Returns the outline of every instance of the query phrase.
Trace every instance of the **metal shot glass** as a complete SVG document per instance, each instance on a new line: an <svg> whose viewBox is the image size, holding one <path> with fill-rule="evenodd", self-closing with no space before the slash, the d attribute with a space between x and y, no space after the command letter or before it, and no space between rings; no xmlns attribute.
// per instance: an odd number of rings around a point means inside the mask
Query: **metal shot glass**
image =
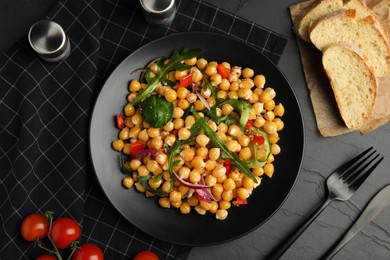
<svg viewBox="0 0 390 260"><path fill-rule="evenodd" d="M143 13L146 20L149 24L162 25L168 25L174 20L176 12L176 7L175 0L140 0L140 3L143 9Z"/></svg>
<svg viewBox="0 0 390 260"><path fill-rule="evenodd" d="M41 20L34 24L30 29L28 35L29 42L34 51L44 60L50 62L54 62L59 61L65 59L69 56L70 52L70 44L69 39L65 33L62 27L57 23L52 21L46 20Z"/></svg>

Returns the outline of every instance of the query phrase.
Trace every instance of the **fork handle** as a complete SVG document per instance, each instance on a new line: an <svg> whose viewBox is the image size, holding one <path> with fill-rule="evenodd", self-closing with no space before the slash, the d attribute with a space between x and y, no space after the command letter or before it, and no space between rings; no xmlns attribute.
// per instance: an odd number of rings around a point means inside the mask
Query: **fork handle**
<svg viewBox="0 0 390 260"><path fill-rule="evenodd" d="M293 232L273 251L271 253L266 259L269 260L275 260L280 258L288 249L298 238L310 225L316 218L328 205L333 199L331 198L327 198L305 221L302 225Z"/></svg>

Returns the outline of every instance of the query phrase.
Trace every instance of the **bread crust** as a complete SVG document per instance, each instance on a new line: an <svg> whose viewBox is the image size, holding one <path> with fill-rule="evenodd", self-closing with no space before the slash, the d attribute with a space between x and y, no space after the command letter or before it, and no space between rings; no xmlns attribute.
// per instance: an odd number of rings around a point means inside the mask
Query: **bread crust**
<svg viewBox="0 0 390 260"><path fill-rule="evenodd" d="M361 20L368 16L371 16L379 30L388 43L389 41L389 33L385 25L370 8L367 7L365 3L360 0L317 0L305 10L297 17L293 27L296 34L302 39L310 43L310 32L312 25L316 23L318 19L327 14L338 10L345 9L357 9L358 14L357 15Z"/></svg>

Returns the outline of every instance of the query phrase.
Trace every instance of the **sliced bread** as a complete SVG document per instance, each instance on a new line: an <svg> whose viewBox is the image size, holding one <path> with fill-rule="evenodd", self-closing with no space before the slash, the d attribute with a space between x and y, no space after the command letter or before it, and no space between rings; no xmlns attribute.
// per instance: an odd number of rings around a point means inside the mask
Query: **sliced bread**
<svg viewBox="0 0 390 260"><path fill-rule="evenodd" d="M389 34L387 29L383 22L378 18L372 10L365 5L362 1L358 0L320 0L314 2L311 6L298 17L295 23L294 29L298 36L304 40L310 42L310 30L312 25L316 23L318 19L332 12L342 9L355 9L357 12L357 16L359 19L363 19L368 16L372 16L374 21L378 25L379 31L383 34L386 41L389 41Z"/></svg>
<svg viewBox="0 0 390 260"><path fill-rule="evenodd" d="M325 72L329 79L341 116L348 128L353 129L360 129L370 116L375 102L377 89L377 81L372 71L366 62L367 58L363 51L351 45L340 44L330 45L323 50L322 62Z"/></svg>
<svg viewBox="0 0 390 260"><path fill-rule="evenodd" d="M374 73L377 77L382 77L387 75L390 71L390 48L387 41L372 22L373 20L371 16L369 16L364 19L357 19L356 15L356 11L351 9L352 10L340 10L329 14L319 19L312 27L310 33L311 42L320 50L322 50L330 44L343 43L354 45L363 50L368 57L367 63L373 69Z"/></svg>

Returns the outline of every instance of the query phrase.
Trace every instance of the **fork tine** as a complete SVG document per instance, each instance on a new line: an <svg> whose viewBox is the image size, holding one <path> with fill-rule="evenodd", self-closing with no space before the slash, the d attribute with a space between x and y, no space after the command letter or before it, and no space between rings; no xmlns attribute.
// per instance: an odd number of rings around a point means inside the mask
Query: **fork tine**
<svg viewBox="0 0 390 260"><path fill-rule="evenodd" d="M360 186L375 169L382 161L385 158L379 154L377 154L374 158L364 165L363 168L360 169L361 173L357 174L359 175L348 185L352 188L355 189L355 190L359 188ZM380 155L379 161L378 159L371 167L367 169L367 167L375 161Z"/></svg>
<svg viewBox="0 0 390 260"><path fill-rule="evenodd" d="M362 152L349 161L343 164L343 165L336 169L336 171L339 171L343 173L339 176L340 180L341 178L345 179L353 172L356 167L356 165L360 165L357 162L363 158L372 150L373 150L373 147L371 147L366 150Z"/></svg>
<svg viewBox="0 0 390 260"><path fill-rule="evenodd" d="M359 168L361 169L365 167L366 166L362 166L364 163L365 162L371 158L376 152L376 150L374 150L369 153L370 154L366 154L356 162L341 175L340 178L344 180L344 182L350 181L348 179L352 177L358 175L356 174Z"/></svg>

